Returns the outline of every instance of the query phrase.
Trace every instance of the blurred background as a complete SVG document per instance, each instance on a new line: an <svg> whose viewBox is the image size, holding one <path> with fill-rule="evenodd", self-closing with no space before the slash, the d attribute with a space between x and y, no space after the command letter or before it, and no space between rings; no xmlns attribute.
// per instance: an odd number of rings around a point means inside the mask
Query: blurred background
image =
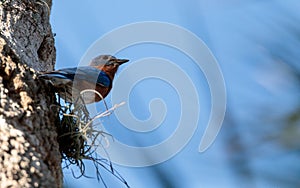
<svg viewBox="0 0 300 188"><path fill-rule="evenodd" d="M300 187L300 62L300 2L296 0L279 1L281 0L265 1L251 0L245 1L229 0L225 1L215 0L197 0L183 1L175 0L129 1L113 0L109 1L91 0L79 3L71 0L59 1L54 0L52 9L51 20L53 32L57 34L55 38L57 53L56 69L77 66L85 52L97 39L114 29L127 24L145 21L158 21L172 23L188 29L204 41L216 58L222 71L226 85L227 93L227 109L223 125L213 145L203 153L198 153L198 146L209 118L210 106L210 95L208 86L201 70L196 68L192 61L175 50L153 44L138 45L121 51L116 57L127 58L133 61L146 57L161 57L172 60L188 74L194 82L199 95L201 110L198 128L187 146L175 156L166 162L148 167L137 168L114 165L116 169L133 188L147 187L164 188L186 187L190 188L205 187ZM176 95L176 91L165 83L160 83L156 80L147 80L136 85L132 91L129 102L133 113L140 120L146 119L150 116L148 105L150 100L158 97L166 100L168 111L167 118L162 126L167 128L158 129L150 133L138 133L126 130L120 126L114 115L102 120L104 127L117 139L130 145L139 146L147 146L159 143L176 129L176 122L180 113L180 106L177 98L168 98L169 93ZM64 187L104 187L96 178L85 178L75 179L69 169L64 169ZM122 183L103 170L103 177L108 187L125 187ZM93 165L87 162L87 176L96 177ZM158 86L157 91L149 92L149 87ZM106 98L110 106L110 95ZM126 65L119 70L125 69Z"/></svg>

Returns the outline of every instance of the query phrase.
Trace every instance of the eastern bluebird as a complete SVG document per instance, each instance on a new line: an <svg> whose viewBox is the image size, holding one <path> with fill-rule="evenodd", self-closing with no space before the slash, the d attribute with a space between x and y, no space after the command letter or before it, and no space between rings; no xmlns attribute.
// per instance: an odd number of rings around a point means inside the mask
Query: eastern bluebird
<svg viewBox="0 0 300 188"><path fill-rule="evenodd" d="M43 72L39 77L50 81L54 88L61 98L68 102L75 102L81 96L85 104L87 104L100 101L102 98L98 95L93 92L87 92L82 95L79 94L84 90L95 90L99 92L104 99L108 95L112 87L112 83L115 75L120 65L129 61L130 60L124 59L117 59L116 57L109 55L101 55L96 57L90 62L89 66L84 66L72 68L67 68L49 72Z"/></svg>

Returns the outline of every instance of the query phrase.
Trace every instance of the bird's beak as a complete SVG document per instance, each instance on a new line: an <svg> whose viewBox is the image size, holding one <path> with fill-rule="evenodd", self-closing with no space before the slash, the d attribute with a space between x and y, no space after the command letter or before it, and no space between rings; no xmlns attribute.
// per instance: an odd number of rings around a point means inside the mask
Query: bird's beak
<svg viewBox="0 0 300 188"><path fill-rule="evenodd" d="M117 59L116 62L120 65L129 61L128 59Z"/></svg>

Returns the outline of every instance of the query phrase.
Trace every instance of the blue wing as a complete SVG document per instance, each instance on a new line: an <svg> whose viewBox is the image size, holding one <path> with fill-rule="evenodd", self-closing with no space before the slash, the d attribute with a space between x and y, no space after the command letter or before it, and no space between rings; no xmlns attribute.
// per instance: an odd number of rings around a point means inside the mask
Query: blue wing
<svg viewBox="0 0 300 188"><path fill-rule="evenodd" d="M81 66L83 67L69 68L62 69L55 71L43 73L40 77L42 78L46 78L50 79L54 78L56 80L54 81L61 80L66 80L73 81L74 79L83 80L99 84L106 87L110 87L112 82L108 75L105 72L93 67L87 66Z"/></svg>
<svg viewBox="0 0 300 188"><path fill-rule="evenodd" d="M109 77L104 71L100 71L100 75L99 73L97 80L97 83L102 85L106 87L110 87L112 83L111 79Z"/></svg>

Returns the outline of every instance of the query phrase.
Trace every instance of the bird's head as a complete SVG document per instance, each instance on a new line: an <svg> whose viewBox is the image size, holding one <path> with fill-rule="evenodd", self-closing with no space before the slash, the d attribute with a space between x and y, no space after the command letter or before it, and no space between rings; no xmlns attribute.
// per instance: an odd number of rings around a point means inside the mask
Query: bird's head
<svg viewBox="0 0 300 188"><path fill-rule="evenodd" d="M124 63L128 62L130 60L124 59L117 59L116 57L109 55L101 55L96 57L91 61L90 66L92 66L104 71L105 72L109 74L111 74L111 76L115 76L114 75L118 69L119 66Z"/></svg>

